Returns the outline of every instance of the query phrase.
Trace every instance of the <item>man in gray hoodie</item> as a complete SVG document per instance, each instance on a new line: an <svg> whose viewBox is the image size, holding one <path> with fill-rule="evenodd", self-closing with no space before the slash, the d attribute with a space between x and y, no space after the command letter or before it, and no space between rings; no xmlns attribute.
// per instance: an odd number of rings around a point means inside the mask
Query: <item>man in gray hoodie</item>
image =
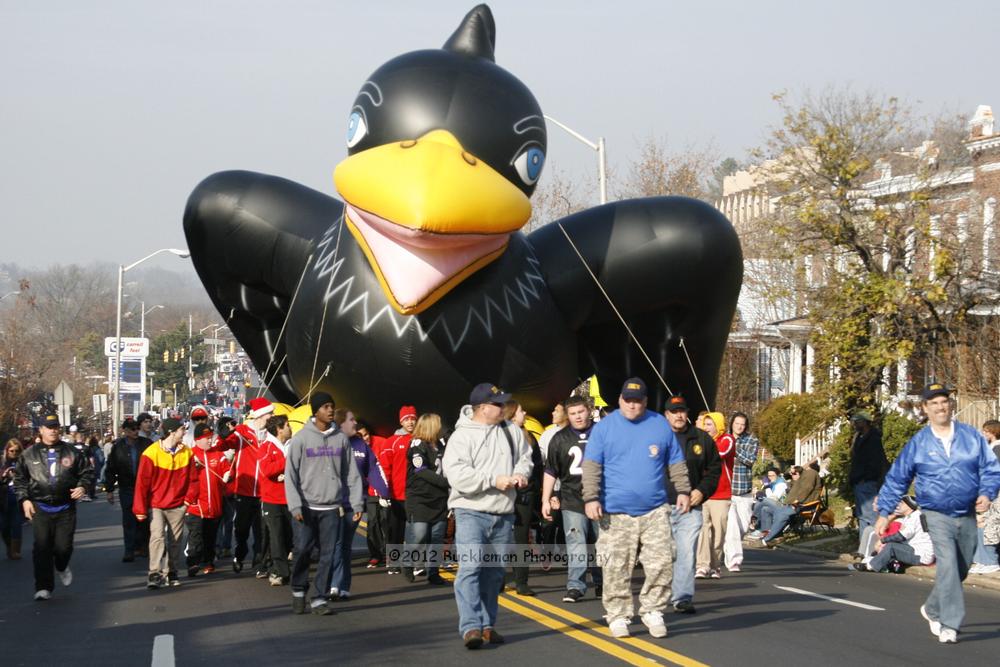
<svg viewBox="0 0 1000 667"><path fill-rule="evenodd" d="M460 562L454 586L459 616L459 631L467 648L476 650L484 643L502 644L504 639L494 628L498 607L498 597L503 585L505 567L503 562L483 562L485 556L505 553L512 536L514 506L517 489L527 486L532 469L531 450L520 429L502 419L503 404L512 397L490 383L481 383L470 394L470 404L463 407L454 432L448 441L443 461L443 471L450 485L449 507L455 514L455 546Z"/></svg>
<svg viewBox="0 0 1000 667"><path fill-rule="evenodd" d="M353 459L353 452L347 438L333 420L335 405L333 398L324 391L312 395L310 402L314 415L288 443L284 483L288 507L293 520L295 555L291 573L292 605L293 613L305 614L305 597L309 584L309 570L312 551L318 542L320 555L311 603L312 614L329 615L334 613L327 603L326 595L329 590L333 557L339 548L340 522L344 520L343 489L347 488L351 507L362 508L363 494L360 473ZM360 520L361 512L355 512L352 517L355 522Z"/></svg>

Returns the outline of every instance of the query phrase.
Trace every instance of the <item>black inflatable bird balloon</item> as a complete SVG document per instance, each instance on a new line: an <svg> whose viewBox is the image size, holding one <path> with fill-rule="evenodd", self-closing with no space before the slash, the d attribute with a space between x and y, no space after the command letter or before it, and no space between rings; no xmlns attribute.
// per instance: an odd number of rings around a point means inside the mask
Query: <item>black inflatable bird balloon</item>
<svg viewBox="0 0 1000 667"><path fill-rule="evenodd" d="M662 405L666 393L643 350L673 391L683 392L694 410L702 406L696 376L708 401L714 400L720 363L740 288L743 262L738 238L726 218L704 202L682 197L658 197L620 201L583 211L525 235L519 231L531 216L530 198L545 162L546 128L540 105L522 82L494 62L495 26L488 6L472 9L442 48L408 53L386 62L364 81L350 111L347 132L348 157L335 168L334 181L342 201L276 176L240 171L216 173L198 185L188 202L183 223L195 266L213 301L279 401L295 403L316 390L329 391L339 403L382 427L394 426L399 405L408 404L452 418L477 382L492 381L515 395L529 412L544 415L583 379L596 373L611 400L627 376L643 376L652 392L650 407ZM608 302L610 298L638 340L638 346ZM693 373L679 344L683 338L695 369Z"/></svg>

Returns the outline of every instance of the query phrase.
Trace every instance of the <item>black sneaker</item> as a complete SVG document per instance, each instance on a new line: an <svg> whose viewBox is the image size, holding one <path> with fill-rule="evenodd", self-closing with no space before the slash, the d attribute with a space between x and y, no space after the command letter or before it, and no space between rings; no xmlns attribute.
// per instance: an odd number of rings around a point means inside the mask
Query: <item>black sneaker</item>
<svg viewBox="0 0 1000 667"><path fill-rule="evenodd" d="M243 562L238 560L234 558L232 565L233 572L238 574L242 571L243 567Z"/></svg>
<svg viewBox="0 0 1000 667"><path fill-rule="evenodd" d="M319 604L311 606L311 613L317 615L332 615L336 612L328 605L329 604L325 601Z"/></svg>
<svg viewBox="0 0 1000 667"><path fill-rule="evenodd" d="M130 563L135 561L135 557L134 553L130 552L126 552L122 558L122 563Z"/></svg>
<svg viewBox="0 0 1000 667"><path fill-rule="evenodd" d="M691 600L679 600L673 604L674 612L680 614L696 614L696 609Z"/></svg>
<svg viewBox="0 0 1000 667"><path fill-rule="evenodd" d="M570 589L563 595L562 601L568 603L576 603L584 597L584 593L577 589Z"/></svg>
<svg viewBox="0 0 1000 667"><path fill-rule="evenodd" d="M293 596L292 601L292 610L294 614L305 614L305 609L306 601L304 596Z"/></svg>
<svg viewBox="0 0 1000 667"><path fill-rule="evenodd" d="M595 597L599 599L603 597L603 585L601 584L596 584L595 587Z"/></svg>
<svg viewBox="0 0 1000 667"><path fill-rule="evenodd" d="M158 573L149 573L147 581L147 589L154 590L160 588L163 584L163 580L162 576Z"/></svg>
<svg viewBox="0 0 1000 667"><path fill-rule="evenodd" d="M176 571L169 571L167 579L167 585L176 587L181 585L178 575Z"/></svg>
<svg viewBox="0 0 1000 667"><path fill-rule="evenodd" d="M187 567L187 577L192 578L197 577L201 572L201 567L199 566Z"/></svg>
<svg viewBox="0 0 1000 667"><path fill-rule="evenodd" d="M269 574L266 568L259 568L255 573L255 579L264 579L268 578Z"/></svg>
<svg viewBox="0 0 1000 667"><path fill-rule="evenodd" d="M428 585L437 586L442 586L448 583L438 574L432 574L428 576L427 581Z"/></svg>
<svg viewBox="0 0 1000 667"><path fill-rule="evenodd" d="M403 577L409 582L412 583L415 581L415 572L413 568L408 567L405 567L401 569Z"/></svg>
<svg viewBox="0 0 1000 667"><path fill-rule="evenodd" d="M516 591L517 595L526 596L534 596L536 595L535 591L525 584L516 586Z"/></svg>

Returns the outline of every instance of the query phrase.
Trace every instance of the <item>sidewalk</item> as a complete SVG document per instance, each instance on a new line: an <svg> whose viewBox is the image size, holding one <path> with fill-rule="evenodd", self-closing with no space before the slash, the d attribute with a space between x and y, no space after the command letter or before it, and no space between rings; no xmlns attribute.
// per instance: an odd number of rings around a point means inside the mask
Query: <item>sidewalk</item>
<svg viewBox="0 0 1000 667"><path fill-rule="evenodd" d="M844 541L844 533L840 532L830 537L804 541L794 541L790 543L780 543L774 548L796 553L818 556L828 559L835 559L841 562L846 566L856 561L849 553L845 553L832 549L831 545ZM969 574L964 584L965 586L996 591L1000 591L1000 573L985 575L979 575ZM923 580L933 581L936 573L936 566L910 566L906 568L905 574ZM759 542L744 542L744 547L755 548L762 548Z"/></svg>

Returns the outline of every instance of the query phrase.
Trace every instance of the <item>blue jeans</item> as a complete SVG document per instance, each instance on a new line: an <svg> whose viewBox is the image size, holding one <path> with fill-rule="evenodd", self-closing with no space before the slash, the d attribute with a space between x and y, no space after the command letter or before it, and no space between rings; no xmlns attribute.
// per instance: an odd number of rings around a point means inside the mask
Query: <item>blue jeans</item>
<svg viewBox="0 0 1000 667"><path fill-rule="evenodd" d="M587 589L586 579L587 567L582 564L587 562L587 545L596 543L599 532L599 525L597 521L590 520L582 513L563 509L562 514L567 554L570 558L570 563L568 567L567 590L578 590L584 594ZM592 580L595 586L602 585L602 572L599 566L589 567Z"/></svg>
<svg viewBox="0 0 1000 667"><path fill-rule="evenodd" d="M295 550L291 576L291 587L293 594L298 597L304 596L309 586L309 570L313 548L318 544L320 552L313 588L313 606L321 603L326 597L329 591L334 555L340 547L341 527L342 518L338 510L315 511L308 508L302 508L303 522L292 520Z"/></svg>
<svg viewBox="0 0 1000 667"><path fill-rule="evenodd" d="M463 636L468 630L495 627L498 608L498 597L503 585L505 570L499 563L483 564L475 559L485 545L492 545L496 551L506 552L504 545L511 544L513 524L513 514L497 515L467 509L455 508L455 552L461 560L454 584L455 597L459 615L459 633Z"/></svg>
<svg viewBox="0 0 1000 667"><path fill-rule="evenodd" d="M772 513L773 521L770 527L770 531L766 539L773 539L780 535L787 525L792 517L797 513L797 509L791 506L780 504L774 508Z"/></svg>
<svg viewBox="0 0 1000 667"><path fill-rule="evenodd" d="M893 542L891 541L886 543L880 552L871 558L869 565L873 571L879 572L883 569L887 568L890 560L895 559L906 565L916 565L920 564L920 560L911 546L904 542Z"/></svg>
<svg viewBox="0 0 1000 667"><path fill-rule="evenodd" d="M863 534L865 528L869 526L874 526L878 516L873 507L873 502L879 491L879 485L877 481L862 481L854 486L854 493L856 502L854 511L858 521L859 537ZM859 542L858 553L862 553L864 545Z"/></svg>
<svg viewBox="0 0 1000 667"><path fill-rule="evenodd" d="M997 545L985 545L983 528L977 528L977 542L973 559L974 563L991 566L1000 565L1000 557L998 557L998 549Z"/></svg>
<svg viewBox="0 0 1000 667"><path fill-rule="evenodd" d="M775 509L782 505L774 500L769 498L765 498L755 504L752 514L757 518L757 530L762 531L769 531L773 522L773 514Z"/></svg>
<svg viewBox="0 0 1000 667"><path fill-rule="evenodd" d="M421 563L412 563L417 567L426 567L428 577L438 575L441 558L441 552L447 528L447 520L432 522L406 521L404 542L406 546L426 546L429 550L434 549L437 553L436 565Z"/></svg>
<svg viewBox="0 0 1000 667"><path fill-rule="evenodd" d="M671 602L692 601L695 590L695 568L697 545L703 522L702 507L693 507L689 512L682 514L675 509L671 510L670 520L676 552L672 573L672 582L671 586L672 596Z"/></svg>
<svg viewBox="0 0 1000 667"><path fill-rule="evenodd" d="M974 514L956 518L930 510L923 510L933 545L936 562L936 573L934 586L925 604L925 609L929 617L940 622L942 626L958 631L965 614L965 610L962 583L965 579L972 561L976 543L976 522Z"/></svg>
<svg viewBox="0 0 1000 667"><path fill-rule="evenodd" d="M351 561L353 542L356 531L360 522L354 522L350 513L341 519L339 547L334 556L331 575L331 588L337 588L339 592L349 592L352 581Z"/></svg>

